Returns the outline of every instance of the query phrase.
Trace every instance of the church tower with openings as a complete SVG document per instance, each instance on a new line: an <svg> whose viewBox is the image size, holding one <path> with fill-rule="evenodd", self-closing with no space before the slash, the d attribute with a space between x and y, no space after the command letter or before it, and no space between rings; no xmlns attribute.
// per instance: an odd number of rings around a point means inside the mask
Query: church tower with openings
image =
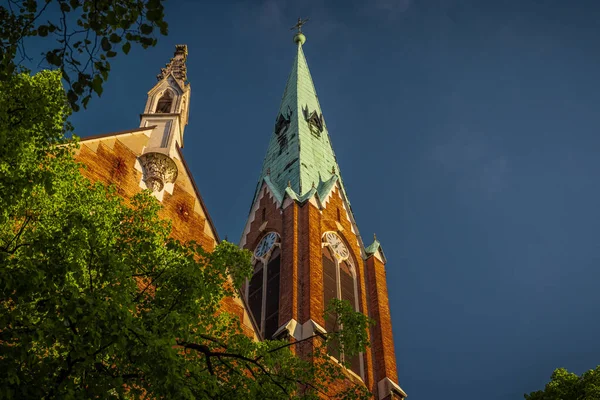
<svg viewBox="0 0 600 400"><path fill-rule="evenodd" d="M277 115L248 218L239 245L253 252L254 273L243 292L261 336L266 339L288 336L292 340L301 340L320 332L324 333L334 328L323 316L326 305L333 298L348 300L358 310L376 321L369 333L371 345L365 352L350 360L345 360L344 354L331 349L332 358L349 362L348 379L366 385L378 399L405 398L406 394L398 384L394 346L386 280L386 260L381 245L376 239L366 247L355 221L316 92L303 50L306 38L300 31L294 36L296 55Z"/></svg>

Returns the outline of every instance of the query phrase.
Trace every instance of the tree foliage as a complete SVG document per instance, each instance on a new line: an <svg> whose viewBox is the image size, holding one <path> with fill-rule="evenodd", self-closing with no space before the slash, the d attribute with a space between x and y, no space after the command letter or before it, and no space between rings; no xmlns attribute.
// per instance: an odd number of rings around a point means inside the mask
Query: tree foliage
<svg viewBox="0 0 600 400"><path fill-rule="evenodd" d="M537 391L524 395L526 400L596 400L600 399L600 365L594 369L588 371L579 376L570 372L563 368L556 369L552 374L550 382L545 386L544 390Z"/></svg>
<svg viewBox="0 0 600 400"><path fill-rule="evenodd" d="M164 19L163 0L7 0L5 5L0 5L0 80L6 80L16 72L23 61L33 61L26 51L27 39L34 37L48 38L42 41L47 45L43 53L43 63L51 67L60 69L63 78L68 84L67 98L73 109L77 110L80 104L87 105L93 93L101 95L111 67L109 60L121 53L128 54L133 44L138 44L145 48L156 45L156 33L166 35L168 27Z"/></svg>
<svg viewBox="0 0 600 400"><path fill-rule="evenodd" d="M344 368L331 361L326 352L327 342L335 339L350 356L365 349L369 320L345 302L333 302L328 310L344 329L303 340L311 345L306 358L294 355L305 343L282 341L254 341L243 333L238 318L218 310L224 297L236 295L235 290L251 273L250 254L225 241L209 253L193 242L183 244L171 238L170 224L157 216L161 204L146 190L126 202L114 189L85 179L72 155L78 142L65 140L66 120L69 111L59 72L42 72L32 77L22 73L0 83L0 362L0 398L18 399L41 398L115 398L240 399L305 397L315 399L319 393L344 398L370 398L364 385L349 386L343 393L333 393L330 383L344 376Z"/></svg>

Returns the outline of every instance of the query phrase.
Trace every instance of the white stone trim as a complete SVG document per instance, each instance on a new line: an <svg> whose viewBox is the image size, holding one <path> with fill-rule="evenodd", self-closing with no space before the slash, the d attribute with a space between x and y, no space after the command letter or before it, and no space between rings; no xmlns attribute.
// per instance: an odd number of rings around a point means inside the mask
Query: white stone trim
<svg viewBox="0 0 600 400"><path fill-rule="evenodd" d="M289 206L293 204L295 200L287 196L285 196L285 198L283 202L282 209L286 209Z"/></svg>
<svg viewBox="0 0 600 400"><path fill-rule="evenodd" d="M266 222L265 220L261 226L260 226L258 230L260 231L258 232L263 232L266 228L268 224L268 220L266 220Z"/></svg>
<svg viewBox="0 0 600 400"><path fill-rule="evenodd" d="M261 336L264 334L266 317L266 300L267 296L268 270L268 264L276 248L279 248L281 253L281 237L276 231L269 231L267 234L263 235L257 245L261 243L262 239L271 233L275 233L276 237L276 241L266 254L259 258L255 256L256 247L253 251L252 258L251 258L253 269L253 274L256 272L255 267L259 264L261 265L263 280L262 284L261 307L261 321L255 321L259 326ZM246 302L249 303L249 284L250 280L247 278L245 282L245 289L244 294ZM264 338L268 340L272 338Z"/></svg>
<svg viewBox="0 0 600 400"><path fill-rule="evenodd" d="M138 134L143 134L149 138L154 128L147 127L149 128L141 130L136 130L133 132L122 133L114 135L97 137L88 139L84 138L80 138L80 143L88 145L89 143L99 141L104 141L113 139L116 140L129 136L134 136Z"/></svg>
<svg viewBox="0 0 600 400"><path fill-rule="evenodd" d="M359 238L360 236L357 226L352 214L351 214L347 200L344 195L344 193L341 189L340 182L339 179L321 202L322 208L326 208L327 204L330 200L334 193L339 193L345 213L346 220L350 222L351 230L357 238L357 245L361 252L361 257L365 257L363 247Z"/></svg>
<svg viewBox="0 0 600 400"><path fill-rule="evenodd" d="M302 340L302 326L294 319L290 319L287 323L283 324L273 335L273 338L277 338L282 332L287 331L290 336L297 340Z"/></svg>
<svg viewBox="0 0 600 400"><path fill-rule="evenodd" d="M402 390L400 386L387 377L386 377L378 382L378 396L379 400L381 400L390 395L394 393L400 394L401 398L406 398L407 394Z"/></svg>
<svg viewBox="0 0 600 400"><path fill-rule="evenodd" d="M380 249L378 248L376 252L372 255L375 257L384 264L385 264L385 262L381 253Z"/></svg>
<svg viewBox="0 0 600 400"><path fill-rule="evenodd" d="M246 245L246 239L248 234L250 230L251 224L255 219L257 211L259 207L261 199L268 193L278 209L279 203L275 196L272 192L269 187L263 179L259 194L252 206L251 210L239 243L239 247L242 248Z"/></svg>
<svg viewBox="0 0 600 400"><path fill-rule="evenodd" d="M302 335L301 340L306 339L318 333L319 334L326 334L327 332L324 327L323 327L313 320L309 318L309 320L305 322L302 326Z"/></svg>
<svg viewBox="0 0 600 400"><path fill-rule="evenodd" d="M317 201L316 196L317 195L314 195L310 197L308 202L314 206L315 208L320 209L322 209L321 208Z"/></svg>
<svg viewBox="0 0 600 400"><path fill-rule="evenodd" d="M323 206L323 208L326 208L327 204L331 198L334 192L338 189L339 183L339 179L337 180L335 184L330 190L328 194L326 195L324 199L321 199L321 202Z"/></svg>

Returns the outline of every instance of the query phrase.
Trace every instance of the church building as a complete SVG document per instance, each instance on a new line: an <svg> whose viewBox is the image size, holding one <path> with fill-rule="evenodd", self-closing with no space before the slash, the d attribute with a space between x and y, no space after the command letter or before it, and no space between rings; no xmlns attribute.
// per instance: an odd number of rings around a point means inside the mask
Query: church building
<svg viewBox="0 0 600 400"><path fill-rule="evenodd" d="M331 348L332 359L348 361L351 367L345 372L349 381L365 385L378 400L406 398L406 393L399 387L386 279L386 260L380 241L364 242L355 221L303 49L306 38L300 31L293 37L296 53L275 121L255 193L247 193L251 207L239 245L253 253L254 273L235 298L227 298L222 308L239 317L246 334L256 340L279 338L300 340L336 328L322 317L326 306L332 298L348 300L358 310L376 321L369 333L371 345L360 355L349 360L338 350ZM84 175L93 180L115 185L120 195L128 199L141 190L150 189L162 205L161 216L172 221L172 237L182 241L194 240L210 251L219 241L217 231L184 158L184 133L188 121L191 90L186 71L187 45L177 45L174 56L158 75L156 85L149 91L139 128L81 139L77 159L85 165Z"/></svg>

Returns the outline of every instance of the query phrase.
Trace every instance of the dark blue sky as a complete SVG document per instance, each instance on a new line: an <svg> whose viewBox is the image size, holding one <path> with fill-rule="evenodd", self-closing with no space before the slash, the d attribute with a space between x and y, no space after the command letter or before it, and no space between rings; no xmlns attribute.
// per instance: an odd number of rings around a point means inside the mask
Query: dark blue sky
<svg viewBox="0 0 600 400"><path fill-rule="evenodd" d="M103 96L72 118L79 136L136 128L157 72L171 57L176 43L189 45L188 76L192 86L190 122L186 130L184 153L222 238L237 242L243 228L295 50L289 28L299 16L310 17L304 49L361 234L368 238L375 232L385 248L400 384L412 399L510 400L542 387L554 368L562 366L579 373L600 364L600 189L599 184L600 160L600 3L596 1L371 0L338 2L273 0L196 2L166 1L170 35L149 51L136 50L114 62Z"/></svg>

